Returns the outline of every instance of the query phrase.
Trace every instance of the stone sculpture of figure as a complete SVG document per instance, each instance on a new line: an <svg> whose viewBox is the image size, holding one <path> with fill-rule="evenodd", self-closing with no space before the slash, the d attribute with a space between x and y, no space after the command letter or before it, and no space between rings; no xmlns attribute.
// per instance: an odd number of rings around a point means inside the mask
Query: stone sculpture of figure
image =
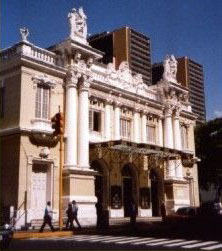
<svg viewBox="0 0 222 251"><path fill-rule="evenodd" d="M173 55L169 56L167 55L163 65L164 67L163 80L175 83L177 83L176 75L177 73L177 61Z"/></svg>
<svg viewBox="0 0 222 251"><path fill-rule="evenodd" d="M20 28L20 32L22 39L22 41L27 41L27 36L28 38L29 33L28 29L24 27L25 28Z"/></svg>
<svg viewBox="0 0 222 251"><path fill-rule="evenodd" d="M70 38L75 40L76 36L81 38L86 39L87 35L87 27L86 20L87 18L84 12L82 7L80 7L78 11L74 8L68 13L68 17L70 28Z"/></svg>

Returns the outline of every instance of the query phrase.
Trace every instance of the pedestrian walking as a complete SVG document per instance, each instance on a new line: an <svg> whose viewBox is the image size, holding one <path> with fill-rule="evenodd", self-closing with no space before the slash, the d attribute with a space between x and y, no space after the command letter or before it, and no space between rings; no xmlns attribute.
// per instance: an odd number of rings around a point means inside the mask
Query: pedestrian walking
<svg viewBox="0 0 222 251"><path fill-rule="evenodd" d="M77 223L78 227L78 229L81 229L81 226L78 220L78 206L75 200L73 200L72 203L72 211L73 221L75 221ZM74 224L73 222L73 226L74 228Z"/></svg>
<svg viewBox="0 0 222 251"><path fill-rule="evenodd" d="M136 209L136 205L134 199L131 199L130 206L130 222L132 227L134 228L136 224L136 213L137 215Z"/></svg>
<svg viewBox="0 0 222 251"><path fill-rule="evenodd" d="M47 223L50 227L53 233L55 231L53 226L52 225L52 214L54 213L51 208L51 203L52 202L48 201L45 209L44 216L44 220L39 232L43 232L45 226Z"/></svg>
<svg viewBox="0 0 222 251"><path fill-rule="evenodd" d="M166 220L166 208L164 203L163 201L160 208L162 219L162 221L165 222Z"/></svg>
<svg viewBox="0 0 222 251"><path fill-rule="evenodd" d="M97 228L102 228L103 224L103 208L102 203L98 200L96 204L95 204L97 216Z"/></svg>
<svg viewBox="0 0 222 251"><path fill-rule="evenodd" d="M68 229L72 230L73 228L73 219L74 221L73 216L72 208L72 204L71 201L68 205L68 209L66 210L67 218L66 227L67 231Z"/></svg>

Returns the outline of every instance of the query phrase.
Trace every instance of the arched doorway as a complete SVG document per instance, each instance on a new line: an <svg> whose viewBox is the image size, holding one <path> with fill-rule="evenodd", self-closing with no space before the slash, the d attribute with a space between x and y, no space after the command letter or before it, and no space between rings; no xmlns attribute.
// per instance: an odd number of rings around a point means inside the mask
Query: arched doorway
<svg viewBox="0 0 222 251"><path fill-rule="evenodd" d="M130 215L130 206L132 198L135 202L136 200L136 186L135 175L133 175L133 171L132 167L128 164L124 166L122 170L122 180L123 198L123 203L124 213L124 217L129 217Z"/></svg>
<svg viewBox="0 0 222 251"><path fill-rule="evenodd" d="M151 194L152 210L152 216L159 216L160 214L160 203L159 184L160 186L159 178L156 172L152 169L150 173L151 187Z"/></svg>
<svg viewBox="0 0 222 251"><path fill-rule="evenodd" d="M95 195L97 198L98 202L100 202L103 206L103 207L105 210L108 206L109 196L109 192L108 186L109 188L108 179L108 169L107 169L105 164L104 161L100 160L94 160L91 164L91 169L97 171L95 175Z"/></svg>

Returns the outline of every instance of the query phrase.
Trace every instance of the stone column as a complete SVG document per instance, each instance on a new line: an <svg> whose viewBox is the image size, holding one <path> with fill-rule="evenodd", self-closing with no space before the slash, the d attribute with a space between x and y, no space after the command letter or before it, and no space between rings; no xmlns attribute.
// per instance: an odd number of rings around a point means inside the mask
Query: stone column
<svg viewBox="0 0 222 251"><path fill-rule="evenodd" d="M89 105L88 92L90 84L90 80L87 75L83 75L82 80L80 84L79 91L79 99L78 120L78 166L81 168L89 168Z"/></svg>
<svg viewBox="0 0 222 251"><path fill-rule="evenodd" d="M173 136L172 119L172 110L170 108L166 108L165 110L164 127L164 146L168 148L172 148L174 147Z"/></svg>
<svg viewBox="0 0 222 251"><path fill-rule="evenodd" d="M145 113L142 113L141 124L141 142L143 143L147 143L147 133L146 129L147 121L147 117Z"/></svg>
<svg viewBox="0 0 222 251"><path fill-rule="evenodd" d="M114 140L120 140L120 102L115 102L114 111Z"/></svg>
<svg viewBox="0 0 222 251"><path fill-rule="evenodd" d="M178 150L181 150L181 134L180 129L179 114L179 109L176 109L175 112L173 119L173 124L174 140L174 148Z"/></svg>
<svg viewBox="0 0 222 251"><path fill-rule="evenodd" d="M140 125L139 127L140 121L140 117L139 110L137 109L134 110L133 121L133 138L134 142L139 143L140 139L140 134L139 136L140 129Z"/></svg>
<svg viewBox="0 0 222 251"><path fill-rule="evenodd" d="M159 146L161 146L162 148L163 144L163 126L162 119L160 116L158 119L158 136Z"/></svg>
<svg viewBox="0 0 222 251"><path fill-rule="evenodd" d="M106 101L108 102L105 103L105 137L106 141L112 140L111 139L111 102Z"/></svg>
<svg viewBox="0 0 222 251"><path fill-rule="evenodd" d="M70 68L67 73L66 90L66 110L65 131L66 142L65 161L65 168L72 168L70 169L76 168L77 164L77 115L78 103L77 86L78 80L80 76L79 75L79 74Z"/></svg>

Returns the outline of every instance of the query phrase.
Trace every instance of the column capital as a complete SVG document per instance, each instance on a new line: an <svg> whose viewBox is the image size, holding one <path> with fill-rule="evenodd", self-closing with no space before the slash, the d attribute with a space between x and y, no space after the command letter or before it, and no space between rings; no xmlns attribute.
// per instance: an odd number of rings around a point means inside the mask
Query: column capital
<svg viewBox="0 0 222 251"><path fill-rule="evenodd" d="M141 108L139 107L134 107L133 109L133 113L140 113L141 112Z"/></svg>
<svg viewBox="0 0 222 251"><path fill-rule="evenodd" d="M77 88L77 86L79 79L81 76L82 75L73 68L72 67L68 67L68 69L66 75L66 87L69 88L69 87L73 87Z"/></svg>
<svg viewBox="0 0 222 251"><path fill-rule="evenodd" d="M174 117L175 119L179 119L180 114L181 110L181 108L182 107L179 106L175 107L174 112Z"/></svg>
<svg viewBox="0 0 222 251"><path fill-rule="evenodd" d="M114 103L114 107L121 107L122 106L122 102L118 101L119 100L114 100L113 105Z"/></svg>
<svg viewBox="0 0 222 251"><path fill-rule="evenodd" d="M164 110L164 116L167 117L171 117L173 112L172 108L168 106L168 108L167 106Z"/></svg>
<svg viewBox="0 0 222 251"><path fill-rule="evenodd" d="M82 76L79 88L81 92L82 91L88 91L90 86L91 81L93 80L92 75L93 74L82 74Z"/></svg>

